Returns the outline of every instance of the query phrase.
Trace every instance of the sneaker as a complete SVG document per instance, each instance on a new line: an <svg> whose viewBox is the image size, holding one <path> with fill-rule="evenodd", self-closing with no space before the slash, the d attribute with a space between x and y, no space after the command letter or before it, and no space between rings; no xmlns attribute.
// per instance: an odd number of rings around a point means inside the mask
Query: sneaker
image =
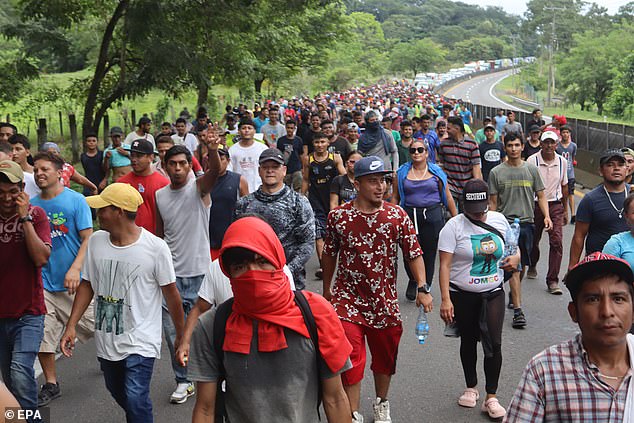
<svg viewBox="0 0 634 423"><path fill-rule="evenodd" d="M476 406L477 401L479 398L479 392L474 388L466 388L462 395L458 398L458 404L463 407L472 408Z"/></svg>
<svg viewBox="0 0 634 423"><path fill-rule="evenodd" d="M391 423L392 421L390 416L390 412L389 401L380 399L382 398L378 398L378 396L373 404L374 422L377 423Z"/></svg>
<svg viewBox="0 0 634 423"><path fill-rule="evenodd" d="M570 224L573 225L575 224L576 219L575 215L572 215L570 219Z"/></svg>
<svg viewBox="0 0 634 423"><path fill-rule="evenodd" d="M408 301L414 301L416 300L417 292L417 287L418 285L416 281L410 281L409 280L405 295Z"/></svg>
<svg viewBox="0 0 634 423"><path fill-rule="evenodd" d="M515 313L513 319L512 323L512 327L516 329L524 328L527 324L526 319L524 313L520 309L520 311Z"/></svg>
<svg viewBox="0 0 634 423"><path fill-rule="evenodd" d="M61 391L58 383L53 384L48 382L41 386L40 391L38 395L38 407L42 407L47 405L53 400L61 396Z"/></svg>
<svg viewBox="0 0 634 423"><path fill-rule="evenodd" d="M529 267L529 268L527 271L527 275L526 275L528 279L536 279L537 277L537 271L535 267Z"/></svg>
<svg viewBox="0 0 634 423"><path fill-rule="evenodd" d="M174 404L179 404L186 403L187 399L195 394L195 390L194 386L192 382L184 383L178 383L176 389L170 397L170 402Z"/></svg>
<svg viewBox="0 0 634 423"><path fill-rule="evenodd" d="M352 423L362 423L364 422L364 418L363 417L358 411L354 411L352 414Z"/></svg>
<svg viewBox="0 0 634 423"><path fill-rule="evenodd" d="M548 292L553 295L562 295L563 293L562 289L561 289L557 283L553 283L548 285Z"/></svg>
<svg viewBox="0 0 634 423"><path fill-rule="evenodd" d="M323 270L320 268L315 272L315 276L317 279L321 279L323 274Z"/></svg>
<svg viewBox="0 0 634 423"><path fill-rule="evenodd" d="M506 411L499 403L497 398L494 397L487 400L482 404L481 411L487 413L491 419L500 419L506 415Z"/></svg>

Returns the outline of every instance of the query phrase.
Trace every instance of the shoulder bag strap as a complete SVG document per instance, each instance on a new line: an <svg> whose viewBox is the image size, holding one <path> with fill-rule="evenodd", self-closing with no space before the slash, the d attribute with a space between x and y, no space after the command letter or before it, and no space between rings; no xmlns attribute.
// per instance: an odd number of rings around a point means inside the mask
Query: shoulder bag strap
<svg viewBox="0 0 634 423"><path fill-rule="evenodd" d="M499 230L492 226L484 222L471 219L470 217L465 214L464 216L473 224L486 230L493 233L498 236L503 240L505 239L501 232Z"/></svg>
<svg viewBox="0 0 634 423"><path fill-rule="evenodd" d="M321 420L320 410L319 410L322 400L322 389L321 378L319 378L321 365L323 360L319 348L317 326L312 311L308 302L302 291L296 290L294 293L296 303L300 309L310 336L312 342L314 346L317 358L315 364L316 364L318 379L318 399L317 408L319 420Z"/></svg>

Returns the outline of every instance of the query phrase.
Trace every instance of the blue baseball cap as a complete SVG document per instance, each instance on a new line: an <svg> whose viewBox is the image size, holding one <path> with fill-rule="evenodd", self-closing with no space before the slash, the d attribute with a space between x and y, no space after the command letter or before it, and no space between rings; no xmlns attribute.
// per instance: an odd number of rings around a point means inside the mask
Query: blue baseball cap
<svg viewBox="0 0 634 423"><path fill-rule="evenodd" d="M364 157L355 163L354 168L354 174L355 178L357 178L373 174L388 174L392 171L385 170L385 166L383 160L376 156L368 156Z"/></svg>

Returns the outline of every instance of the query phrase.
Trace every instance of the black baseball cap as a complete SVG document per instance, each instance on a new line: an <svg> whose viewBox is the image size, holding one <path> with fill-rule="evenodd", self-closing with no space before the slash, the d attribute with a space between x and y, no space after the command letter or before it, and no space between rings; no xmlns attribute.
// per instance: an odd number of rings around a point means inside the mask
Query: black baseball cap
<svg viewBox="0 0 634 423"><path fill-rule="evenodd" d="M488 207L488 184L481 179L472 179L467 182L464 187L463 192L464 209L467 213L478 214L487 211Z"/></svg>
<svg viewBox="0 0 634 423"><path fill-rule="evenodd" d="M259 163L260 165L267 161L271 160L283 165L285 164L283 155L281 151L276 148L271 148L264 150L261 154L259 158Z"/></svg>
<svg viewBox="0 0 634 423"><path fill-rule="evenodd" d="M567 287L573 294L573 298L583 282L597 275L605 273L612 273L618 275L620 279L631 285L634 284L634 274L628 262L624 260L608 254L600 252L594 252L587 256L572 268L568 272L564 278L564 282Z"/></svg>
<svg viewBox="0 0 634 423"><path fill-rule="evenodd" d="M130 152L134 152L142 154L154 154L154 147L151 142L144 139L138 139L133 141L130 147Z"/></svg>
<svg viewBox="0 0 634 423"><path fill-rule="evenodd" d="M540 126L536 125L532 125L529 129L529 131L530 133L535 132L541 132L541 130Z"/></svg>
<svg viewBox="0 0 634 423"><path fill-rule="evenodd" d="M110 135L123 135L124 133L123 131L120 127L116 126L115 126L110 129Z"/></svg>
<svg viewBox="0 0 634 423"><path fill-rule="evenodd" d="M218 147L218 151L217 149L219 155L223 155L227 157L230 157L229 150L226 145L222 144Z"/></svg>
<svg viewBox="0 0 634 423"><path fill-rule="evenodd" d="M625 156L623 152L619 149L611 149L606 151L605 151L600 158L599 162L601 166L605 164L614 158L617 158L624 162L626 162Z"/></svg>

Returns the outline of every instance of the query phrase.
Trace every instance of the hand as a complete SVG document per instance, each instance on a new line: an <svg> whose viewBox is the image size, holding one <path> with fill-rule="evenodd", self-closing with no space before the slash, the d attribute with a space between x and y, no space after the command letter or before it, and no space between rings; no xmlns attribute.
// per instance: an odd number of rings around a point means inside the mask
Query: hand
<svg viewBox="0 0 634 423"><path fill-rule="evenodd" d="M107 151L105 155L106 155L106 158L110 158L112 157L112 153L111 151Z"/></svg>
<svg viewBox="0 0 634 423"><path fill-rule="evenodd" d="M100 191L101 190L102 190L106 188L108 181L109 180L105 179L101 181L98 187Z"/></svg>
<svg viewBox="0 0 634 423"><path fill-rule="evenodd" d="M124 155L126 154L126 150L121 146L116 148L117 152L121 153L119 154L124 154ZM108 153L110 153L109 151Z"/></svg>
<svg viewBox="0 0 634 423"><path fill-rule="evenodd" d="M565 211L563 217L563 225L567 225L568 223L568 215L567 211Z"/></svg>
<svg viewBox="0 0 634 423"><path fill-rule="evenodd" d="M544 220L544 229L548 232L550 232L553 228L553 224L550 218L551 217L545 217Z"/></svg>
<svg viewBox="0 0 634 423"><path fill-rule="evenodd" d="M177 349L176 350L175 356L177 361L181 366L186 367L187 365L188 360L189 356L190 346L189 342L181 342Z"/></svg>
<svg viewBox="0 0 634 423"><path fill-rule="evenodd" d="M442 301L440 309L440 315L443 321L447 324L449 324L453 322L454 318L454 308L453 304L450 299L447 299Z"/></svg>
<svg viewBox="0 0 634 423"><path fill-rule="evenodd" d="M99 191L97 187L93 185L93 189L92 187L91 190L92 195L98 195Z"/></svg>
<svg viewBox="0 0 634 423"><path fill-rule="evenodd" d="M65 276L64 282L64 286L67 290L69 295L75 294L80 283L80 271L71 267L68 271Z"/></svg>
<svg viewBox="0 0 634 423"><path fill-rule="evenodd" d="M60 344L60 348L62 353L67 357L72 357L75 345L76 333L74 328L67 327L61 339Z"/></svg>
<svg viewBox="0 0 634 423"><path fill-rule="evenodd" d="M499 267L503 270L509 272L513 272L518 270L520 259L519 255L515 254L517 255L509 256L503 259L499 265Z"/></svg>
<svg viewBox="0 0 634 423"><path fill-rule="evenodd" d="M28 211L30 202L29 201L29 197L27 193L23 191L18 194L18 195L16 199L16 211L19 217L22 218L28 216Z"/></svg>
<svg viewBox="0 0 634 423"><path fill-rule="evenodd" d="M426 313L432 312L433 308L433 302L432 304L433 299L432 295L430 293L426 293L418 292L417 295L416 300L416 304L418 307L423 306Z"/></svg>
<svg viewBox="0 0 634 423"><path fill-rule="evenodd" d="M209 129L207 132L207 136L205 140L204 140L206 145L208 149L213 150L217 150L221 142L220 136L218 134L219 125L217 122L214 124L209 124Z"/></svg>

